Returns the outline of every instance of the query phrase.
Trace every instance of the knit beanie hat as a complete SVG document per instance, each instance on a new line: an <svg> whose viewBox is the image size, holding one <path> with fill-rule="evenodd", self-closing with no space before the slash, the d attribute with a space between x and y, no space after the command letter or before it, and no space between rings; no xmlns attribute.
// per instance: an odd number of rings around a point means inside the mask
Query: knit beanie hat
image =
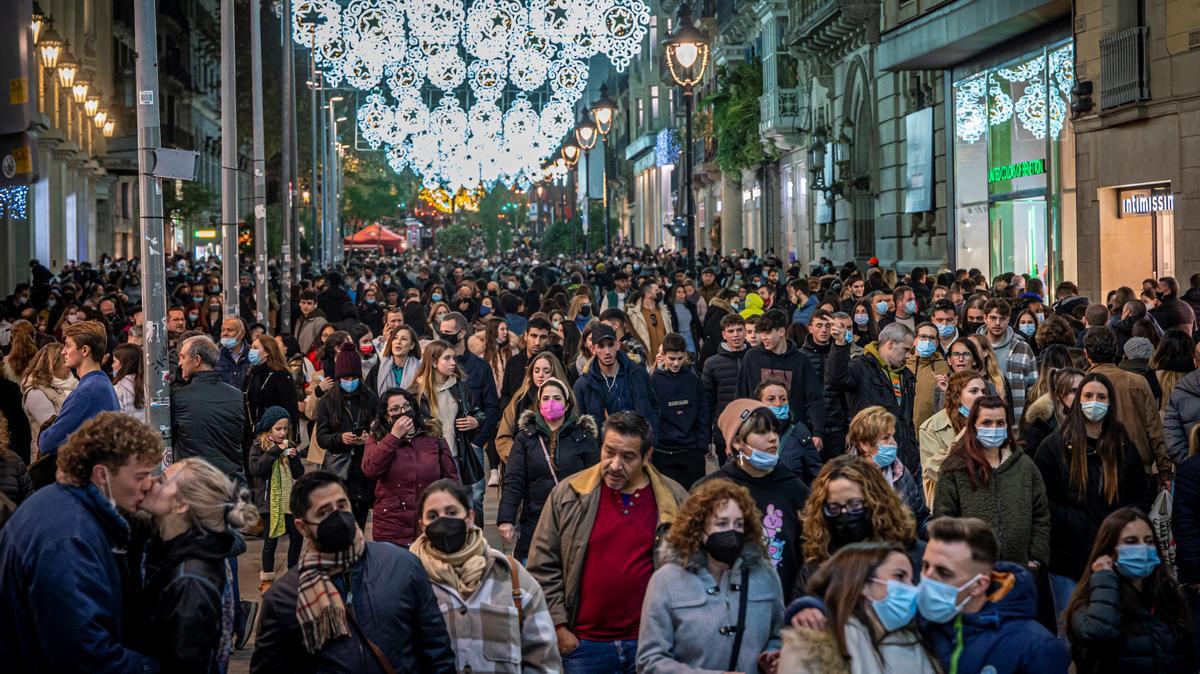
<svg viewBox="0 0 1200 674"><path fill-rule="evenodd" d="M362 376L362 362L355 345L348 343L344 343L340 348L335 360L334 375L337 379L353 377L357 378Z"/></svg>
<svg viewBox="0 0 1200 674"><path fill-rule="evenodd" d="M280 419L291 418L286 410L279 406L271 406L263 414L256 427L256 433L263 433L269 431Z"/></svg>
<svg viewBox="0 0 1200 674"><path fill-rule="evenodd" d="M743 423L755 410L761 408L766 409L768 406L761 402L747 398L741 398L733 401L727 405L718 418L717 425L725 441L725 447L731 451L732 441Z"/></svg>
<svg viewBox="0 0 1200 674"><path fill-rule="evenodd" d="M1150 340L1144 337L1133 337L1126 341L1124 347L1124 353L1127 358L1134 359L1147 360L1154 354L1154 348Z"/></svg>

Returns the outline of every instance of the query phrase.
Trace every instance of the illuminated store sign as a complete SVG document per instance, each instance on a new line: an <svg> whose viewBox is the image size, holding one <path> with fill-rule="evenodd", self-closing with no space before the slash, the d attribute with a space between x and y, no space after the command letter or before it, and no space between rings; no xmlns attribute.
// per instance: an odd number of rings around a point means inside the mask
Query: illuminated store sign
<svg viewBox="0 0 1200 674"><path fill-rule="evenodd" d="M999 166L991 168L988 173L988 182L992 183L1017 179L1046 173L1044 158Z"/></svg>

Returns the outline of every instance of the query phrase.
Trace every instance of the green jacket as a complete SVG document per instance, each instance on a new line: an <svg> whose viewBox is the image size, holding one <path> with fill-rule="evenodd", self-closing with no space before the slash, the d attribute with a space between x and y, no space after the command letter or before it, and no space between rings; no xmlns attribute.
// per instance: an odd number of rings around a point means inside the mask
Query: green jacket
<svg viewBox="0 0 1200 674"><path fill-rule="evenodd" d="M973 489L961 455L953 451L942 465L937 484L933 516L976 517L988 522L996 534L1000 547L999 559L1024 566L1035 560L1045 569L1049 561L1051 521L1046 492L1040 472L1032 459L1019 450L1015 451L992 472L986 486L980 485Z"/></svg>

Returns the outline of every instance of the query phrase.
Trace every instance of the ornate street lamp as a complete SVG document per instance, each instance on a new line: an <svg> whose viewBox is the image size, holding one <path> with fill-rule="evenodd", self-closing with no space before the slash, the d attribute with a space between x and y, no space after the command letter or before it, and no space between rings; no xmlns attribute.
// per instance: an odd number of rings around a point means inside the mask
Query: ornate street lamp
<svg viewBox="0 0 1200 674"><path fill-rule="evenodd" d="M48 25L49 21L43 13L37 3L34 3L33 7L31 28L32 28L34 44L37 44L44 28Z"/></svg>
<svg viewBox="0 0 1200 674"><path fill-rule="evenodd" d="M115 129L115 124L113 120L107 120L103 126L102 132L104 137L108 138L112 137Z"/></svg>
<svg viewBox="0 0 1200 674"><path fill-rule="evenodd" d="M64 45L62 54L59 58L57 64L57 71L60 84L64 89L71 90L77 73L79 68L79 63L69 51L69 43Z"/></svg>
<svg viewBox="0 0 1200 674"><path fill-rule="evenodd" d="M43 67L49 69L55 68L62 52L63 44L62 38L51 25L41 37L38 44Z"/></svg>
<svg viewBox="0 0 1200 674"><path fill-rule="evenodd" d="M99 129L103 129L104 125L107 120L108 113L104 110L100 110L93 116L95 127Z"/></svg>
<svg viewBox="0 0 1200 674"><path fill-rule="evenodd" d="M596 144L598 137L596 124L588 118L588 114L586 110L581 110L579 119L574 129L574 133L577 143L583 151L591 150Z"/></svg>
<svg viewBox="0 0 1200 674"><path fill-rule="evenodd" d="M99 97L92 95L87 97L86 101L84 103L84 112L87 118L94 118L99 110Z"/></svg>
<svg viewBox="0 0 1200 674"><path fill-rule="evenodd" d="M693 187L693 140L692 136L694 100L693 88L702 81L708 63L710 48L708 34L694 25L690 6L684 2L678 10L677 29L664 43L665 55L669 71L676 84L682 88L686 114L686 160L684 164L684 180L686 192L686 207L688 262L688 269L694 278L696 272L695 263L696 234L695 229L695 207Z"/></svg>
<svg viewBox="0 0 1200 674"><path fill-rule="evenodd" d="M592 114L595 120L597 129L605 142L603 146L604 190L603 196L606 257L611 257L612 253L610 225L609 198L608 188L609 184L608 171L608 147L607 136L612 128L618 106L608 95L607 83L601 85L600 98L593 103L591 107Z"/></svg>
<svg viewBox="0 0 1200 674"><path fill-rule="evenodd" d="M581 109L579 119L574 129L574 134L583 159L583 184L585 196L585 206L582 217L584 233L584 249L586 255L590 255L590 176L588 162L588 155L591 149L595 146L598 139L597 126L589 117L587 109Z"/></svg>
<svg viewBox="0 0 1200 674"><path fill-rule="evenodd" d="M572 142L571 142L564 145L561 151L562 157L567 167L571 167L575 165L579 158L580 152L579 146Z"/></svg>

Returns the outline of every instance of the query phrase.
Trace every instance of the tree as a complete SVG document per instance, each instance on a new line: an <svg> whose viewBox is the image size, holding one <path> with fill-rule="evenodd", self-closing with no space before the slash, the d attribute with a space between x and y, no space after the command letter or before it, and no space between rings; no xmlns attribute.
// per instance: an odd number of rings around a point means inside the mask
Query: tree
<svg viewBox="0 0 1200 674"><path fill-rule="evenodd" d="M340 207L342 219L348 223L354 223L357 227L387 218L399 218L415 199L419 186L416 176L410 170L400 174L395 173L386 162L382 152L362 152L343 157L343 186Z"/></svg>
<svg viewBox="0 0 1200 674"><path fill-rule="evenodd" d="M763 74L761 61L756 59L727 65L717 70L717 91L703 100L702 105L712 105L712 122L717 142L716 162L723 172L739 175L742 170L755 168L772 157L764 148L759 131L761 115L759 99L763 94Z"/></svg>
<svg viewBox="0 0 1200 674"><path fill-rule="evenodd" d="M200 215L217 210L218 194L201 183L193 181L174 181L164 180L162 193L164 218L186 225L206 225L210 223L199 220Z"/></svg>
<svg viewBox="0 0 1200 674"><path fill-rule="evenodd" d="M473 236L473 230L464 223L455 223L438 229L435 231L436 251L455 257L467 257Z"/></svg>

